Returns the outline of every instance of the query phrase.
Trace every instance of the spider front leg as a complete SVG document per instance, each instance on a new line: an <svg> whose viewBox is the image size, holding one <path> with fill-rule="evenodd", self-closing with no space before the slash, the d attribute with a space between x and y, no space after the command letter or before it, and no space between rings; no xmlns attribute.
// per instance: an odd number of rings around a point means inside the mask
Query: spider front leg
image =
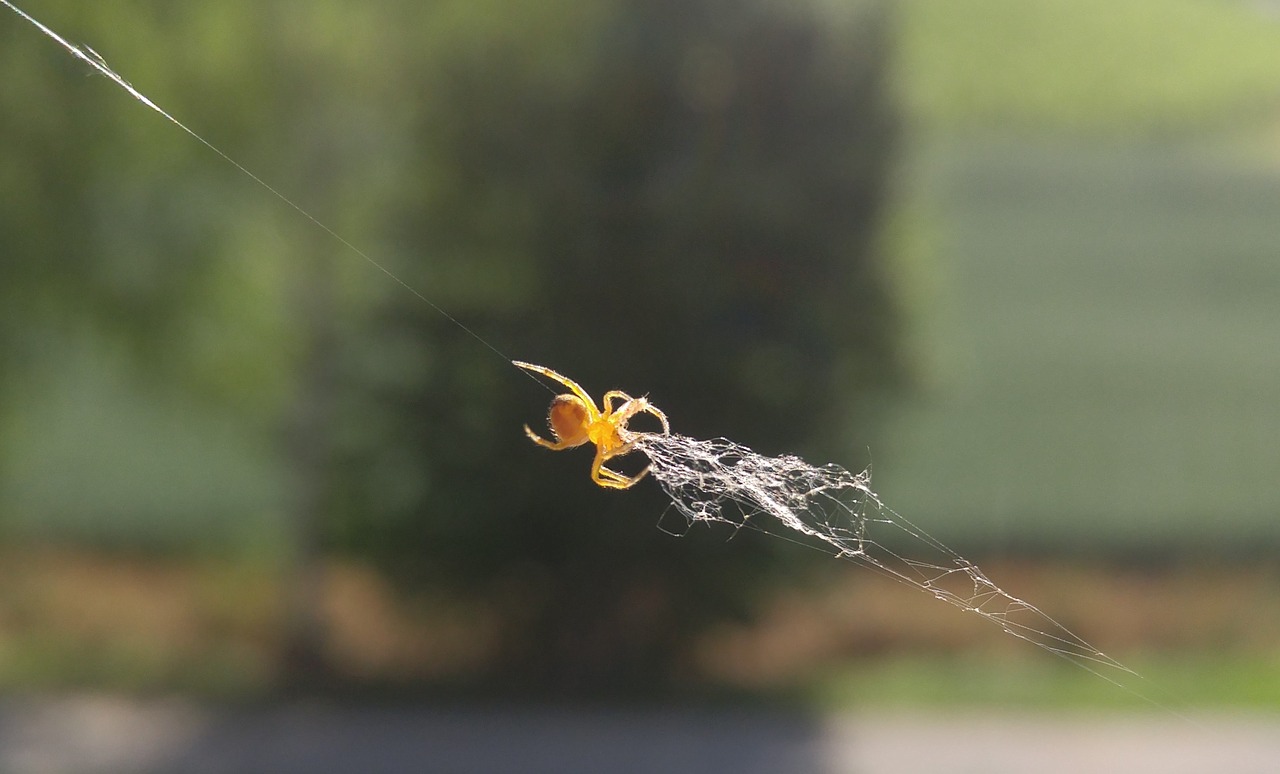
<svg viewBox="0 0 1280 774"><path fill-rule="evenodd" d="M603 400L605 416L613 414L615 427L630 432L627 424L631 418L641 413L649 413L656 417L661 424L663 435L670 435L669 421L664 412L654 406L645 398L633 398L624 392L615 390L606 394ZM618 409L616 414L612 413L611 398L617 398L625 401Z"/></svg>
<svg viewBox="0 0 1280 774"><path fill-rule="evenodd" d="M603 414L608 415L613 413L613 401L618 400L622 401L622 407L635 399L625 392L620 390L611 390L602 397Z"/></svg>
<svg viewBox="0 0 1280 774"><path fill-rule="evenodd" d="M592 481L603 488L627 489L633 486L649 472L649 466L647 466L637 474L629 477L604 466L605 461L615 456L620 456L632 451L629 445L614 453L608 453L601 449L597 454L592 466L591 475Z"/></svg>
<svg viewBox="0 0 1280 774"><path fill-rule="evenodd" d="M553 380L569 388L585 405L594 406L594 402L588 393L575 381L547 367L522 361L512 361L513 365L525 370L534 372Z"/></svg>

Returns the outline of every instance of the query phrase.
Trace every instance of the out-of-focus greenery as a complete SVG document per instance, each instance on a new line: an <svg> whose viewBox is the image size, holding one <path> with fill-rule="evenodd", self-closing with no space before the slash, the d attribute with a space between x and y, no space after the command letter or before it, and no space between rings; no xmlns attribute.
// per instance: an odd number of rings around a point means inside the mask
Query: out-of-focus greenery
<svg viewBox="0 0 1280 774"><path fill-rule="evenodd" d="M903 26L895 75L906 105L921 128L952 130L1031 130L1134 138L1238 126L1241 119L1268 118L1280 104L1280 18L1271 4L1244 0L980 0L958 3L947 0L907 0L897 5Z"/></svg>
<svg viewBox="0 0 1280 774"><path fill-rule="evenodd" d="M733 433L765 448L834 447L856 390L890 383L896 374L895 309L872 250L893 154L894 118L884 90L884 29L870 12L841 23L770 5L635 2L569 26L530 51L530 40L489 39L442 68L420 130L434 155L423 198L434 206L404 213L400 232L438 256L466 256L467 265L488 266L448 306L503 347L572 375L597 394L613 387L648 392L685 434ZM382 391L381 403L404 410L377 439L376 466L387 444L412 451L411 464L440 479L419 502L385 504L397 520L378 532L357 506L345 511L344 540L411 572L491 590L515 583L526 625L512 640L510 683L643 684L671 671L669 661L712 616L747 614L752 597L773 581L780 551L750 539L731 548L693 536L678 551L653 524L666 505L650 487L619 495L584 484L586 456L534 454L511 431L523 422L539 424L549 395L491 369L492 354L420 304L399 306L392 319L446 354L426 384ZM388 490L375 467L353 489L351 504L378 503ZM582 530L597 514L600 529Z"/></svg>
<svg viewBox="0 0 1280 774"><path fill-rule="evenodd" d="M410 586L447 587L507 610L496 662L508 685L598 690L654 686L675 675L685 645L712 617L745 615L781 566L779 545L698 534L678 543L653 527L665 507L654 487L603 493L587 480L588 453L551 455L527 443L520 424L541 424L549 395L502 359L508 355L545 363L580 380L596 395L614 387L651 395L683 433L727 433L768 450L836 448L861 390L893 383L898 374L893 294L874 248L894 151L895 116L885 87L889 29L873 4L851 13L759 2L479 2L347 4L229 3L184 7L164 3L47 7L37 15L73 40L86 40L137 87L428 298L426 304L170 124L122 94L12 17L2 27L5 67L3 145L25 149L3 158L4 324L5 529L11 538L84 541L133 549L330 551L369 558Z"/></svg>
<svg viewBox="0 0 1280 774"><path fill-rule="evenodd" d="M876 454L878 490L892 505L966 552L1034 547L1041 550L1150 555L1226 551L1265 552L1280 539L1280 450L1274 440L1280 436L1280 362L1269 343L1280 340L1280 266L1275 259L1280 230L1272 205L1280 195L1280 180L1264 161L1217 147L1178 145L1103 147L1060 141L1002 139L938 144L929 156L937 177L937 239L947 247L946 284L926 313L934 357L927 386L898 404Z"/></svg>
<svg viewBox="0 0 1280 774"><path fill-rule="evenodd" d="M1280 21L1269 4L1244 2L985 2L958 4L916 0L898 5L901 36L895 76L911 118L910 177L916 236L934 263L915 269L913 323L925 388L886 408L892 416L875 450L877 487L888 502L965 551L1046 550L1118 555L1211 555L1213 550L1265 552L1277 542L1279 414L1271 398L1280 388L1280 364L1266 343L1280 335L1275 247L1280 237L1269 204L1278 195L1274 125L1280 110Z"/></svg>
<svg viewBox="0 0 1280 774"><path fill-rule="evenodd" d="M1159 710L1178 712L1190 706L1209 711L1226 708L1271 711L1280 704L1280 667L1274 654L1184 653L1138 656L1126 659L1126 664L1141 676L1130 693L1088 671L1052 658L1039 658L1033 653L1018 658L973 656L948 658L935 655L902 656L860 661L844 670L826 673L809 687L812 699L845 710L855 707L874 707L879 711L902 707L986 707L1041 709L1105 709L1129 712Z"/></svg>

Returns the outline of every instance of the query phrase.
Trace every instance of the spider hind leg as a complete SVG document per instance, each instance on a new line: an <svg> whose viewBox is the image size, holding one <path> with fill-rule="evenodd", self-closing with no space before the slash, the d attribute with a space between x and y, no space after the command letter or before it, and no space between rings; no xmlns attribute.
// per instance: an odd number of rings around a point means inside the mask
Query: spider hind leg
<svg viewBox="0 0 1280 774"><path fill-rule="evenodd" d="M601 487L619 489L627 489L635 485L649 473L650 466L647 466L634 476L626 476L603 465L601 461L593 466L592 480Z"/></svg>

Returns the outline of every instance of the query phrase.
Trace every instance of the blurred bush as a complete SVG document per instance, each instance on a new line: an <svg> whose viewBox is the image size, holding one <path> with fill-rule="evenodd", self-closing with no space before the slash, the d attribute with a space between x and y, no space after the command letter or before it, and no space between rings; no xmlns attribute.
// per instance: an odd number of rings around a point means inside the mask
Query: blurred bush
<svg viewBox="0 0 1280 774"><path fill-rule="evenodd" d="M668 412L677 431L695 435L729 434L771 452L839 448L856 391L890 383L900 372L894 353L895 311L874 246L894 147L895 118L885 90L886 19L870 6L851 18L834 19L812 7L705 0L698 2L619 2L602 11L560 7L561 25L542 38L486 28L446 61L419 126L427 202L402 215L404 239L425 246L432 273L453 273L459 286L448 308L508 351L567 373L597 395L612 387L649 395ZM346 510L345 544L367 546L389 561L510 594L517 608L506 677L526 684L637 688L677 676L685 644L713 618L747 614L759 590L797 572L778 561L786 552L746 539L724 547L727 534L675 544L652 525L664 506L648 486L624 495L596 490L587 480L587 453L550 456L518 438L521 422L540 427L547 394L491 369L493 355L421 304L398 304L390 313L439 355L426 389L411 383L379 403L397 408L396 441L380 434L375 457L400 448L432 475L417 498L383 506L402 517L374 531L356 507ZM397 476L361 475L349 503L377 502L390 488L372 483Z"/></svg>

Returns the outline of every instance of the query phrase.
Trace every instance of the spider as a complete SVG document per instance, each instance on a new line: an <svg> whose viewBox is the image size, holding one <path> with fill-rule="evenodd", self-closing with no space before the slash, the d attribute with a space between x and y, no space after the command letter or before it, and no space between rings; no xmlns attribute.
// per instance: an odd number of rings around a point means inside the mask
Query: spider
<svg viewBox="0 0 1280 774"><path fill-rule="evenodd" d="M603 412L598 408L585 390L574 381L546 367L520 361L511 361L517 367L543 375L568 387L572 393L558 395L551 402L548 418L549 426L557 440L553 442L540 437L525 424L524 432L535 444L557 451L579 446L589 442L596 445L596 454L591 470L591 479L603 488L624 489L632 487L648 473L649 467L630 477L604 466L606 460L633 452L636 432L627 427L629 420L640 413L651 413L661 422L663 434L671 433L666 415L643 397L635 398L619 390L608 391L603 397ZM614 399L624 401L616 408L612 407Z"/></svg>

